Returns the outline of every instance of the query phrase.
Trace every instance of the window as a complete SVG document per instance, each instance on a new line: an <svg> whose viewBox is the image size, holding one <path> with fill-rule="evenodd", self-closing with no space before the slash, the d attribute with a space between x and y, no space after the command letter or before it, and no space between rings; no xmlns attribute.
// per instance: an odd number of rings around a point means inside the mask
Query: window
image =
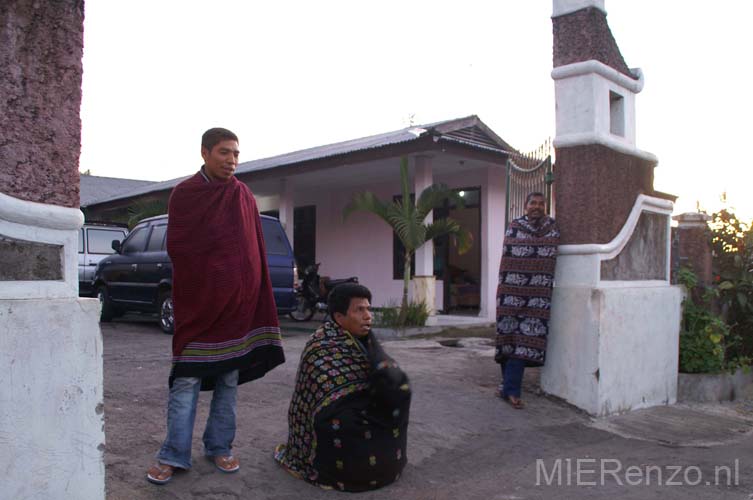
<svg viewBox="0 0 753 500"><path fill-rule="evenodd" d="M279 222L269 219L262 219L262 229L267 253L274 255L289 255L289 248L287 238Z"/></svg>
<svg viewBox="0 0 753 500"><path fill-rule="evenodd" d="M609 92L610 108L610 131L612 134L624 137L625 133L624 99L623 96L611 91Z"/></svg>
<svg viewBox="0 0 753 500"><path fill-rule="evenodd" d="M138 228L133 232L129 235L128 239L124 243L122 249L122 253L125 254L139 252L143 251L145 246L148 233L144 226Z"/></svg>
<svg viewBox="0 0 753 500"><path fill-rule="evenodd" d="M83 228L79 230L78 239L78 253L83 253L84 251L84 241L83 234L84 230Z"/></svg>
<svg viewBox="0 0 753 500"><path fill-rule="evenodd" d="M164 249L164 243L167 225L159 225L153 227L147 248L147 251L160 251Z"/></svg>
<svg viewBox="0 0 753 500"><path fill-rule="evenodd" d="M113 254L112 243L113 240L122 241L125 236L125 231L102 229L95 229L89 228L87 231L87 238L88 252L91 254Z"/></svg>

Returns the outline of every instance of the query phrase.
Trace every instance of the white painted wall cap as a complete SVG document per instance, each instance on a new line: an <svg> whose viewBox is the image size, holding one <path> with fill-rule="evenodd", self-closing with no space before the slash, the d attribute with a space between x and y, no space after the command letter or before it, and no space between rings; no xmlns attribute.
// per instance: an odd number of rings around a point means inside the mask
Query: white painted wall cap
<svg viewBox="0 0 753 500"><path fill-rule="evenodd" d="M605 4L605 0L553 0L553 12L552 17L556 17L572 13L590 7L597 8L606 14Z"/></svg>
<svg viewBox="0 0 753 500"><path fill-rule="evenodd" d="M552 79L559 80L592 74L596 74L636 94L642 91L644 84L644 76L641 68L631 68L630 70L638 79L632 78L597 60L589 60L587 61L577 62L554 68L551 73Z"/></svg>
<svg viewBox="0 0 753 500"><path fill-rule="evenodd" d="M0 219L21 225L60 230L77 230L84 224L84 216L80 209L64 207L55 205L39 203L23 200L4 194L0 192Z"/></svg>
<svg viewBox="0 0 753 500"><path fill-rule="evenodd" d="M553 144L555 148L562 148L597 144L604 146L624 154L632 155L654 164L658 164L658 159L654 154L641 150L629 143L606 134L602 134L594 132L584 132L580 133L575 133L558 136L554 139Z"/></svg>

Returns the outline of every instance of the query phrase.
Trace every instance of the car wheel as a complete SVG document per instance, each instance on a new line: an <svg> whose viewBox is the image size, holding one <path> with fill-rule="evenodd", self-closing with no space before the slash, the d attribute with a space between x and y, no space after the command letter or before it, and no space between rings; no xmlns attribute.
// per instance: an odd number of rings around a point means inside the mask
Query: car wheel
<svg viewBox="0 0 753 500"><path fill-rule="evenodd" d="M174 334L174 308L171 293L168 291L161 294L159 300L159 317L160 327L165 334Z"/></svg>
<svg viewBox="0 0 753 500"><path fill-rule="evenodd" d="M296 297L296 308L288 314L293 320L298 321L306 321L310 320L313 316L315 312L314 306L310 304L303 295L299 294Z"/></svg>
<svg viewBox="0 0 753 500"><path fill-rule="evenodd" d="M101 307L100 322L110 322L116 314L116 310L111 301L106 286L98 286L96 295L99 300Z"/></svg>

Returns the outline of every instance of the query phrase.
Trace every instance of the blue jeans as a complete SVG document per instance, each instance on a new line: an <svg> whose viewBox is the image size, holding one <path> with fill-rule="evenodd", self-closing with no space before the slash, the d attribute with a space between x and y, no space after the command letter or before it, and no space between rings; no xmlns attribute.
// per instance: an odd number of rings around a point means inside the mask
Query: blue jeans
<svg viewBox="0 0 753 500"><path fill-rule="evenodd" d="M191 468L191 454L193 430L201 382L201 378L189 377L175 378L169 393L167 417L167 436L157 456L159 463L187 469ZM236 428L236 401L238 377L238 369L217 377L203 439L206 456L230 456Z"/></svg>
<svg viewBox="0 0 753 500"><path fill-rule="evenodd" d="M502 369L503 384L502 382L500 389L502 397L511 396L518 398L521 396L521 388L525 365L525 361L520 359L513 358L509 358L501 365Z"/></svg>

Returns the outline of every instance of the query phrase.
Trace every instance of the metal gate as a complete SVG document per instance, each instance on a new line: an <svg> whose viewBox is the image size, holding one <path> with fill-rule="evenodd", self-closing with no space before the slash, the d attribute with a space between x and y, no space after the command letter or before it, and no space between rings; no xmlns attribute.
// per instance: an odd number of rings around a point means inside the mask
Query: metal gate
<svg viewBox="0 0 753 500"><path fill-rule="evenodd" d="M521 217L525 212L525 203L527 195L532 192L540 192L545 195L547 204L547 211L550 215L554 215L554 208L552 202L552 185L554 178L552 170L551 144L548 142L533 153L525 155L513 155L506 161L506 217L505 222L506 228L514 218Z"/></svg>

